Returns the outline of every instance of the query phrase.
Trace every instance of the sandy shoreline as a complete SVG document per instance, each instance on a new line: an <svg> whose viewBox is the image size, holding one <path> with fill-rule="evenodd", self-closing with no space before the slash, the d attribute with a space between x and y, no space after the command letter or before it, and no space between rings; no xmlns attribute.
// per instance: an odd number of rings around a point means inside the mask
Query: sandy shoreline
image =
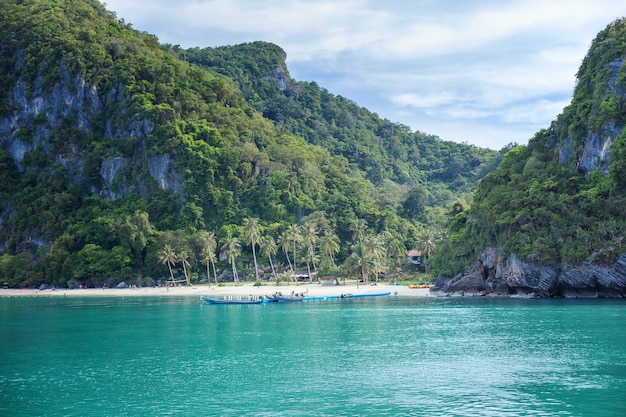
<svg viewBox="0 0 626 417"><path fill-rule="evenodd" d="M279 291L284 294L299 293L303 293L307 296L331 296L345 294L360 294L389 292L393 295L402 296L429 296L429 290L420 288L413 289L406 286L378 285L373 286L363 285L354 285L324 286L316 284L286 285L278 286L274 285L254 286L250 284L245 284L238 286L219 286L197 285L189 287L175 287L171 288L161 287L152 288L100 289L54 289L39 290L33 289L0 289L0 298L17 297L105 297L172 296L195 296L224 297L237 297L246 298L250 295L269 295Z"/></svg>

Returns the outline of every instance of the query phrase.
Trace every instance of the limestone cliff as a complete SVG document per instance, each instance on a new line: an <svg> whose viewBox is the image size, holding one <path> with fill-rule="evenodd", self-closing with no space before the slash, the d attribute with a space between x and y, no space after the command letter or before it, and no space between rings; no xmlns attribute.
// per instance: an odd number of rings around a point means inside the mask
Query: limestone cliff
<svg viewBox="0 0 626 417"><path fill-rule="evenodd" d="M111 141L138 140L137 150L130 156L112 155L100 161L100 180L98 185L91 188L92 193L111 199L122 197L136 191L143 197L147 197L147 187L138 176L124 175L132 165L146 166L150 175L160 189L171 189L178 193L182 192L182 175L171 168L169 155L165 154L148 157L143 151L142 141L153 131L153 123L145 117L124 117L128 112L123 86L119 85L109 91L98 91L96 86L88 84L83 77L69 73L61 60L60 65L60 80L50 89L43 88L44 76L40 75L36 77L32 91L28 91L27 82L19 80L14 86L9 105L14 110L0 120L0 146L9 153L20 170L25 155L38 148L47 156L52 155L56 164L68 170L71 180L75 183L85 178L87 149L72 140L56 137L57 130L65 123L70 123L87 135L102 134ZM94 120L104 120L104 132L97 132L93 125ZM115 108L122 117L112 121L108 114L109 108Z"/></svg>

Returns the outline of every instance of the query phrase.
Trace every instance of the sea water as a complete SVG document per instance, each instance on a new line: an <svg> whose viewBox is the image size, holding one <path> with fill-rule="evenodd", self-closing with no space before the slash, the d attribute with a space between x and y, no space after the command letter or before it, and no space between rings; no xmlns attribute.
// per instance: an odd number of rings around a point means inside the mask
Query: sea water
<svg viewBox="0 0 626 417"><path fill-rule="evenodd" d="M261 305L207 305L197 297L77 298L0 298L0 416L145 416L164 415L207 416L626 416L626 302L618 300L545 300L405 298L393 297Z"/></svg>

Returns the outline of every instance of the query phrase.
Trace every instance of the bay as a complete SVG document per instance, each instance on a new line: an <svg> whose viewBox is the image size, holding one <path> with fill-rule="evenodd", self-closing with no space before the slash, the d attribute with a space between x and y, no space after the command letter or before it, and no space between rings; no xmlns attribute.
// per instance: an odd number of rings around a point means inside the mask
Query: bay
<svg viewBox="0 0 626 417"><path fill-rule="evenodd" d="M547 300L423 298L393 297L269 305L207 305L195 297L77 298L0 298L0 416L148 416L155 415L240 416L626 416L626 304L620 300Z"/></svg>

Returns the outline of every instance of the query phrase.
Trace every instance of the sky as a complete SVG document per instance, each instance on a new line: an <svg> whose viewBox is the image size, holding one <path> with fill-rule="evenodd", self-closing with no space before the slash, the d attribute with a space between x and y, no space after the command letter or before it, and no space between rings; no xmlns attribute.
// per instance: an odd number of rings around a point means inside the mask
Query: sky
<svg viewBox="0 0 626 417"><path fill-rule="evenodd" d="M498 150L510 143L526 144L540 129L547 128L570 102L575 85L577 71L593 40L599 32L616 19L626 17L626 2L611 0L248 0L107 0L104 6L136 29L156 35L160 42L188 48L224 46L256 41L272 42L286 51L288 69L292 78L298 81L314 82L334 95L340 95L392 122L408 126L411 130L436 135L440 138Z"/></svg>

